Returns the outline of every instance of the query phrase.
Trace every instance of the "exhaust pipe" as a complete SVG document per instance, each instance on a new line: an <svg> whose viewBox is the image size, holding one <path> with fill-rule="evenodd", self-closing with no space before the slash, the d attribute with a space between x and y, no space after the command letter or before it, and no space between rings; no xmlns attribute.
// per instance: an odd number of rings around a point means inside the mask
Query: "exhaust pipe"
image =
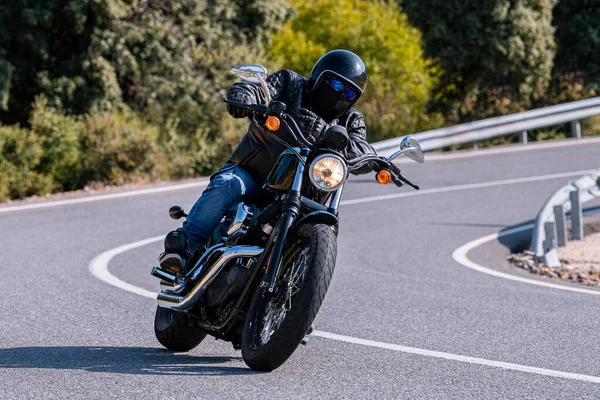
<svg viewBox="0 0 600 400"><path fill-rule="evenodd" d="M253 246L235 246L224 251L223 253L199 283L185 296L179 296L175 294L160 292L157 297L159 306L172 309L176 311L187 311L196 303L210 284L220 273L229 261L236 258L258 257L264 250L264 248Z"/></svg>

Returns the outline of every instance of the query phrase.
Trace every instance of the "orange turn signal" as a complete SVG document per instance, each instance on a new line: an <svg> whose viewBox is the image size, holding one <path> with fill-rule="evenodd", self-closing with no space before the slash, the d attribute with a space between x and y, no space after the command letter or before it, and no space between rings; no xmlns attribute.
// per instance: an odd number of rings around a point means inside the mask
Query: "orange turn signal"
<svg viewBox="0 0 600 400"><path fill-rule="evenodd" d="M279 129L280 125L280 121L277 117L273 116L269 116L266 121L265 124L268 130L269 129L271 131L275 131Z"/></svg>
<svg viewBox="0 0 600 400"><path fill-rule="evenodd" d="M391 180L391 175L389 171L385 170L382 170L378 172L376 176L377 182L384 185L389 183Z"/></svg>

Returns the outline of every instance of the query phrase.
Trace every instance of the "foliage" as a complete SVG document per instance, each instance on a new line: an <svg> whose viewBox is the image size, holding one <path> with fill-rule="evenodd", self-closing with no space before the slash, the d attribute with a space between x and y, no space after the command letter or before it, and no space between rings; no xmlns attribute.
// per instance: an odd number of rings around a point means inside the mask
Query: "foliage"
<svg viewBox="0 0 600 400"><path fill-rule="evenodd" d="M553 72L556 82L555 93L559 96L563 97L563 101L576 100L595 95L600 89L600 3L596 0L561 0L553 10L553 23L556 27L557 52ZM574 93L569 88L564 88L566 82L578 86L580 90Z"/></svg>
<svg viewBox="0 0 600 400"><path fill-rule="evenodd" d="M81 137L82 167L82 182L98 181L115 183L119 184L144 179L158 178L161 174L160 168L166 162L162 157L157 145L158 131L156 127L145 124L136 114L116 112L114 113L104 113L87 116L82 122L82 132L86 133Z"/></svg>
<svg viewBox="0 0 600 400"><path fill-rule="evenodd" d="M4 123L26 122L35 96L44 92L51 106L72 114L110 110L124 103L137 110L142 110L153 104L188 102L201 106L222 91L228 80L222 67L213 57L204 55L213 51L228 50L226 61L239 60L244 54L260 51L260 42L288 15L284 0L271 1L261 0L242 1L236 0L182 0L175 2L168 0L25 0L21 2L11 2L0 8L0 104L5 110L0 116Z"/></svg>
<svg viewBox="0 0 600 400"><path fill-rule="evenodd" d="M422 30L427 56L436 58L443 73L439 82L433 104L433 109L442 111L451 122L460 122L520 111L530 107L533 102L543 97L548 87L555 49L553 34L554 29L551 25L552 9L558 0L402 0L402 4L411 22Z"/></svg>
<svg viewBox="0 0 600 400"><path fill-rule="evenodd" d="M123 182L145 178L182 177L209 173L221 163L241 134L241 125L226 118L221 98L235 77L227 72L234 65L246 62L257 62L262 53L262 42L288 17L289 9L285 0L179 0L25 0L4 4L0 9L0 120L5 124L19 123L30 130L19 130L34 138L41 151L34 173L51 178L54 186L45 185L43 190L67 190L81 188L89 181ZM9 193L7 181L3 178L3 194ZM10 169L5 161L3 171Z"/></svg>
<svg viewBox="0 0 600 400"><path fill-rule="evenodd" d="M55 187L52 177L37 171L43 155L43 151L41 143L41 138L34 133L16 126L0 126L0 202L13 198L18 198L51 192Z"/></svg>
<svg viewBox="0 0 600 400"><path fill-rule="evenodd" d="M364 112L370 132L369 139L383 138L420 130L439 124L439 115L428 116L425 111L433 81L431 69L421 50L421 38L419 32L409 24L405 16L394 3L382 1L348 0L295 0L296 16L274 35L268 53L277 59L278 64L307 76L313 65L324 52L338 48L344 48L355 52L365 61L369 74L369 83L364 95L357 104L357 108Z"/></svg>
<svg viewBox="0 0 600 400"><path fill-rule="evenodd" d="M51 176L63 189L70 190L78 188L81 171L80 161L81 155L79 141L82 134L81 128L76 119L48 106L47 99L43 96L37 98L32 111L30 121L31 128L39 138L43 153L37 170L42 173Z"/></svg>

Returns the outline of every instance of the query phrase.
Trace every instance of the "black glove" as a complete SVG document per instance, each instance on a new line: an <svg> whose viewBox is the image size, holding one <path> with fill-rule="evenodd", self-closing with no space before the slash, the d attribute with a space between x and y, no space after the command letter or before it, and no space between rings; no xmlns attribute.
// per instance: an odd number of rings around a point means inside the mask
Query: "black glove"
<svg viewBox="0 0 600 400"><path fill-rule="evenodd" d="M322 134L327 127L327 123L313 112L309 110L301 107L298 111L298 116L294 117L304 135L312 142L316 141Z"/></svg>
<svg viewBox="0 0 600 400"><path fill-rule="evenodd" d="M228 92L227 99L247 104L252 104L252 101L249 96L244 95L235 90L235 86L232 86ZM243 118L249 116L250 110L233 105L228 103L227 106L227 110L232 117L237 118Z"/></svg>

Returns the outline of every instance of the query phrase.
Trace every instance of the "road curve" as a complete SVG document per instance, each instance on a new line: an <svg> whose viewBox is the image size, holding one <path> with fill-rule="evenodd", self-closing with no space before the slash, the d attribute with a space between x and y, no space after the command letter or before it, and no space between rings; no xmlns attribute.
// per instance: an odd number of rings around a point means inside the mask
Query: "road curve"
<svg viewBox="0 0 600 400"><path fill-rule="evenodd" d="M531 219L546 198L579 172L599 167L600 142L594 141L568 142L560 146L528 146L524 151L479 152L476 156L438 157L424 165L402 163L403 172L424 189L421 193L376 185L371 176L353 178L347 186L341 216L338 262L332 285L317 320L318 334L277 371L263 375L249 370L227 342L208 340L190 353L174 355L162 350L154 338L152 326L155 301L110 285L92 275L87 267L96 257L118 247L161 235L177 225L165 213L172 203L189 208L202 189L202 181L182 187L100 199L61 203L44 207L0 206L0 250L4 285L0 299L0 398L222 398L395 398L598 398L600 394L600 361L597 342L599 297L504 279L463 267L452 258L453 251L466 243ZM148 274L161 246L152 240L115 255L107 266L110 274L144 293L157 290L157 281ZM506 249L500 240L493 249L472 250L476 263L487 263L500 272L532 278L505 266L500 260Z"/></svg>

